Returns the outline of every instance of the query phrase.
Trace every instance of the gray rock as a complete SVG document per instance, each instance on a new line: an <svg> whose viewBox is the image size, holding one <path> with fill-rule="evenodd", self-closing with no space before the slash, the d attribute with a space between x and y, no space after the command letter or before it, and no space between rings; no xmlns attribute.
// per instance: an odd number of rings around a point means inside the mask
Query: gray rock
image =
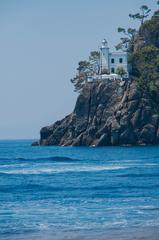
<svg viewBox="0 0 159 240"><path fill-rule="evenodd" d="M154 126L150 124L147 124L147 126L146 124L140 133L139 140L139 144L152 144L154 142L155 138L155 134L156 130Z"/></svg>
<svg viewBox="0 0 159 240"><path fill-rule="evenodd" d="M32 143L32 146L39 146L39 141L36 141Z"/></svg>
<svg viewBox="0 0 159 240"><path fill-rule="evenodd" d="M74 111L63 119L47 127L42 128L40 132L40 138L39 145L52 145L75 146L96 146L119 145L136 145L155 144L159 144L159 100L153 99L146 90L139 89L135 82L130 82L128 81L121 84L120 79L115 81L102 81L89 83L85 85L77 100Z"/></svg>

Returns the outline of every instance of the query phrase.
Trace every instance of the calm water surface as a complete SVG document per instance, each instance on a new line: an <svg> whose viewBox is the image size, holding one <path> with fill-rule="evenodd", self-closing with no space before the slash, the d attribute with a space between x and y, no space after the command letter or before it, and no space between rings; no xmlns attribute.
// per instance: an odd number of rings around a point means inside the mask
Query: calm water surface
<svg viewBox="0 0 159 240"><path fill-rule="evenodd" d="M131 148L117 147L95 148L50 147L31 147L31 141L0 141L0 240L41 239L45 240L58 239L143 239L157 240L159 235L159 147L137 147Z"/></svg>

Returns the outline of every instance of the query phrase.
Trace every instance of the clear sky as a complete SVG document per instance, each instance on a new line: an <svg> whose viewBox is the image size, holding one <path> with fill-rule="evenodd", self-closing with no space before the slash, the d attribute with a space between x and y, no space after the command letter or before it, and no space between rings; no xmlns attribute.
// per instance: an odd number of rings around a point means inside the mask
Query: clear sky
<svg viewBox="0 0 159 240"><path fill-rule="evenodd" d="M0 117L0 139L29 138L38 138L40 128L52 123L68 114L73 110L77 96L73 91L73 87L70 82L70 78L74 76L77 65L80 60L87 59L89 52L93 50L97 50L103 37L107 39L111 48L118 43L120 36L117 32L118 26L123 27L135 26L137 23L128 19L128 14L136 12L141 5L146 4L150 6L153 10L157 7L156 0L0 0L0 108L1 112Z"/></svg>

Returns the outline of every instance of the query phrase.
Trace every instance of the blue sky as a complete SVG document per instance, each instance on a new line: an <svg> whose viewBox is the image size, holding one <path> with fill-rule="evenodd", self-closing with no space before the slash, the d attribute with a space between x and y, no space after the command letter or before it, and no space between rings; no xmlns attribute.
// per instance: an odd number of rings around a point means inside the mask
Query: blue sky
<svg viewBox="0 0 159 240"><path fill-rule="evenodd" d="M73 91L73 87L70 82L70 78L74 76L77 65L80 60L87 59L90 51L98 49L99 44L103 38L107 39L112 50L114 45L118 43L120 36L117 32L118 26L124 27L137 26L137 23L128 18L128 14L136 12L141 5L146 4L153 10L157 8L156 0L88 0L0 0L0 85L0 107L1 111L0 124L0 139L29 138L38 138L40 128L62 118L73 110L77 96Z"/></svg>

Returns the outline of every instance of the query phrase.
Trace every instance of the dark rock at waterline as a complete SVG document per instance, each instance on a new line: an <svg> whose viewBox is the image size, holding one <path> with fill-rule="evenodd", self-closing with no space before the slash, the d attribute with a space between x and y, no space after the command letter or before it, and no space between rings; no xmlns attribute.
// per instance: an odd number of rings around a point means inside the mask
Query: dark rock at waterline
<svg viewBox="0 0 159 240"><path fill-rule="evenodd" d="M36 141L32 143L32 146L39 146L39 144L40 146L39 141Z"/></svg>

